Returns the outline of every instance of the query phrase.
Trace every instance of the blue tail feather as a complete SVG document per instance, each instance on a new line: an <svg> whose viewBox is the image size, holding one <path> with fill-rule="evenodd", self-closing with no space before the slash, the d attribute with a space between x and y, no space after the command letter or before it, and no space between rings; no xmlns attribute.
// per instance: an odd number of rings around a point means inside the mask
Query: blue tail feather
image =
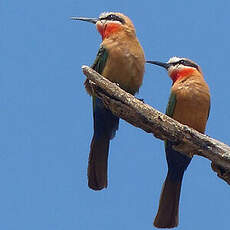
<svg viewBox="0 0 230 230"><path fill-rule="evenodd" d="M173 181L181 181L183 177L184 172L187 168L192 158L189 157L173 149L172 145L174 144L168 140L166 143L165 149L166 153L166 157L168 165L168 174L169 178Z"/></svg>
<svg viewBox="0 0 230 230"><path fill-rule="evenodd" d="M161 228L172 228L178 226L179 216L179 206L180 196L182 181L184 173L188 166L192 158L189 157L181 153L174 150L172 146L174 143L167 141L165 144L166 157L168 165L168 171L167 176L162 189L159 205L158 211L156 217L154 221L154 226Z"/></svg>
<svg viewBox="0 0 230 230"><path fill-rule="evenodd" d="M111 111L105 108L103 102L99 99L95 97L94 106L94 134L92 139L90 152L88 166L88 183L89 187L95 190L100 190L107 187L107 166L109 149L109 145L110 141L115 135L119 125L119 118L113 115Z"/></svg>
<svg viewBox="0 0 230 230"><path fill-rule="evenodd" d="M104 104L103 103L100 98L95 98L94 111L94 133L96 138L106 137L110 139L112 139L115 135L119 125L119 118L113 115L111 111L105 108Z"/></svg>

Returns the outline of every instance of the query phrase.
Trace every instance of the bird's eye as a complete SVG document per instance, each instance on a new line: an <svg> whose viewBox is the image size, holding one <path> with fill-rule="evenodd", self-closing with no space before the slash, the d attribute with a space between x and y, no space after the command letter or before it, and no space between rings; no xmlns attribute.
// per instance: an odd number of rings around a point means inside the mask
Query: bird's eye
<svg viewBox="0 0 230 230"><path fill-rule="evenodd" d="M123 25L125 23L124 19L116 15L112 14L108 15L107 17L103 18L103 19L111 21L118 21L122 23Z"/></svg>
<svg viewBox="0 0 230 230"><path fill-rule="evenodd" d="M109 17L108 15L106 19L109 20L115 20L115 19L114 15L109 15Z"/></svg>
<svg viewBox="0 0 230 230"><path fill-rule="evenodd" d="M185 65L186 64L184 60L180 60L179 63L180 64Z"/></svg>
<svg viewBox="0 0 230 230"><path fill-rule="evenodd" d="M120 18L117 16L113 14L109 15L104 19L114 21L119 21Z"/></svg>

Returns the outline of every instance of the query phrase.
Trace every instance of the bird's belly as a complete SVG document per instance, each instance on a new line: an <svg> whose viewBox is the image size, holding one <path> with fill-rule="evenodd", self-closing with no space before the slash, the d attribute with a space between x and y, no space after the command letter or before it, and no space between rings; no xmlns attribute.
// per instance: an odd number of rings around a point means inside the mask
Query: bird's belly
<svg viewBox="0 0 230 230"><path fill-rule="evenodd" d="M190 94L189 96L183 97L183 96L178 98L177 101L173 116L173 118L181 123L189 126L195 129L200 132L204 133L205 132L205 128L208 117L209 109L209 99L208 95L204 94L198 95L194 95Z"/></svg>
<svg viewBox="0 0 230 230"><path fill-rule="evenodd" d="M143 61L133 57L132 55L120 55L119 58L114 58L116 57L112 56L107 60L106 66L102 74L105 77L111 81L115 83L118 83L121 88L128 92L132 94L135 94L139 89L141 85L143 80L144 68L144 63Z"/></svg>

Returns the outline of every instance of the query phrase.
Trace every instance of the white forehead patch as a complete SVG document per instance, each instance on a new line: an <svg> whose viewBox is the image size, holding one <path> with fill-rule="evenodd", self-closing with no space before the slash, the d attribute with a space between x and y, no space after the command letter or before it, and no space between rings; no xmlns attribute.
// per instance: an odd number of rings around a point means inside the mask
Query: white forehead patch
<svg viewBox="0 0 230 230"><path fill-rule="evenodd" d="M115 14L112 12L104 12L100 14L99 17L100 18L104 18L111 14Z"/></svg>
<svg viewBox="0 0 230 230"><path fill-rule="evenodd" d="M175 57L171 57L167 63L174 63L179 61L183 59L183 58L178 57L174 56Z"/></svg>

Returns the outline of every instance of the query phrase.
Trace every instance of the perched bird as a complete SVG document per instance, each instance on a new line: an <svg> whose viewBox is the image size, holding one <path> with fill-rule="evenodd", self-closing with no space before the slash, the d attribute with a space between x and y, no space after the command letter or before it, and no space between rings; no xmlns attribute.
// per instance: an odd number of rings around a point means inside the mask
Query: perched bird
<svg viewBox="0 0 230 230"><path fill-rule="evenodd" d="M166 114L181 123L191 127L202 133L205 132L206 123L209 115L210 105L210 97L209 88L203 77L200 67L194 62L186 58L171 57L167 63L165 63L154 61L146 61L149 63L161 66L165 68L173 82L172 84L171 93L166 111ZM182 182L184 172L187 168L192 158L178 152L173 149L173 146L181 143L173 143L169 141L165 141L165 148L166 156L168 167L168 173L162 189L159 205L158 212L154 221L154 226L160 228L172 228L178 226L179 201Z"/></svg>
<svg viewBox="0 0 230 230"><path fill-rule="evenodd" d="M134 95L139 89L142 83L144 73L145 59L143 50L136 36L135 28L131 20L123 14L119 13L110 12L108 13L103 13L97 18L92 18L72 17L73 20L80 20L90 22L95 24L98 31L102 37L102 42L94 63L92 66L93 69L111 81L118 84L124 90ZM110 140L114 137L119 125L119 118L113 115L110 110L106 109L102 101L96 97L91 89L89 81L86 80L85 85L87 92L93 97L93 102L94 135L91 142L88 166L88 186L94 190L100 190L107 187L107 165Z"/></svg>

